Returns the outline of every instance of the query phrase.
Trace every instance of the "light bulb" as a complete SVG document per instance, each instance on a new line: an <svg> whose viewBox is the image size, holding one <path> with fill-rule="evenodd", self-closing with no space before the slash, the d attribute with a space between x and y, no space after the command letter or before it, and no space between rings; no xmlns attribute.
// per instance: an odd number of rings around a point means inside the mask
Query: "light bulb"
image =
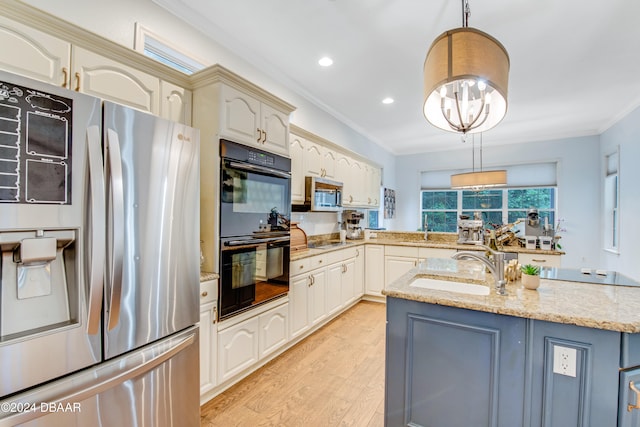
<svg viewBox="0 0 640 427"><path fill-rule="evenodd" d="M445 98L447 94L447 90L446 86L443 85L440 90L440 96L443 98Z"/></svg>
<svg viewBox="0 0 640 427"><path fill-rule="evenodd" d="M484 91L486 88L486 83L483 81L479 81L478 84L478 88L480 91Z"/></svg>

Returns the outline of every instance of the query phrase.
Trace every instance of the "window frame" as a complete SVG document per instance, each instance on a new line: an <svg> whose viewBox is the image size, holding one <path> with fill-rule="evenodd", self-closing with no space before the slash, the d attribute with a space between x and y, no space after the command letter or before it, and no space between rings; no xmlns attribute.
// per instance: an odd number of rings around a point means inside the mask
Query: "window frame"
<svg viewBox="0 0 640 427"><path fill-rule="evenodd" d="M605 155L603 159L604 163L604 172L602 180L602 205L603 223L602 231L603 250L615 254L620 254L620 239L621 235L620 228L620 147L618 146L615 151ZM611 164L610 159L615 163Z"/></svg>
<svg viewBox="0 0 640 427"><path fill-rule="evenodd" d="M553 195L553 200L552 205L555 207L551 209L542 209L538 208L539 213L548 212L553 212L554 220L557 222L559 218L558 211L558 190L557 185L542 185L538 186L519 186L496 188L490 188L486 191L502 191L502 207L499 209L495 208L487 209L481 209L481 211L493 212L500 211L501 215L502 224L508 224L509 212L526 210L529 208L509 208L509 200L508 198L509 190L532 189L542 189L551 188L554 190ZM437 189L432 188L428 189L421 189L419 203L420 209L419 213L420 223L419 231L423 231L423 219L426 212L428 220L430 212L450 212L454 209L437 210L433 209L423 209L422 201L424 192L457 192L456 219L463 213L469 210L463 208L463 193L470 190L456 189ZM457 228L455 231L443 231L446 232L457 232ZM550 227L555 228L553 222ZM433 230L429 229L430 232Z"/></svg>
<svg viewBox="0 0 640 427"><path fill-rule="evenodd" d="M161 63L185 74L190 75L207 67L204 61L198 59L193 55L184 51L183 49L153 32L139 23L135 23L135 30L134 49L144 55Z"/></svg>

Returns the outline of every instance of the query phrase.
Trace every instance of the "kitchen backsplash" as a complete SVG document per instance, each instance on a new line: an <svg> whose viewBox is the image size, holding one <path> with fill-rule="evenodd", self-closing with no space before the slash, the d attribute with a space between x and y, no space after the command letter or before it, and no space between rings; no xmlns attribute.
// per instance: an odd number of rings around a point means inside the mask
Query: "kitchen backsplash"
<svg viewBox="0 0 640 427"><path fill-rule="evenodd" d="M291 222L297 222L299 227L309 236L325 234L339 233L339 221L341 221L341 213L335 212L293 212L291 215Z"/></svg>

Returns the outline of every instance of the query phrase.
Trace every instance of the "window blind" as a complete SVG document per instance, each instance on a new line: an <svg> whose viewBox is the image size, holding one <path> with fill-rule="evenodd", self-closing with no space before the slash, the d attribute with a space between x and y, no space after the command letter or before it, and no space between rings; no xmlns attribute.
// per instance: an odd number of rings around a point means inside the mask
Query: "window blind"
<svg viewBox="0 0 640 427"><path fill-rule="evenodd" d="M557 186L557 162L549 162L547 163L540 163L490 167L483 170L494 170L503 169L507 171L507 187ZM425 190L450 189L450 176L453 174L469 172L469 169L457 169L455 170L445 170L425 171L421 172L421 189Z"/></svg>

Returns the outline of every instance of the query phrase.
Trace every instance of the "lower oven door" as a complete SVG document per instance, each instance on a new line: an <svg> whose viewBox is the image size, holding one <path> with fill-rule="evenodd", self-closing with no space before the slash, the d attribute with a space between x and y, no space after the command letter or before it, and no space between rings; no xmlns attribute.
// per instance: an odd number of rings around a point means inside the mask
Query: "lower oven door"
<svg viewBox="0 0 640 427"><path fill-rule="evenodd" d="M219 300L219 316L220 320L241 312L273 299L287 294L289 286L290 239L288 233L275 237L244 237L221 240L221 258Z"/></svg>

